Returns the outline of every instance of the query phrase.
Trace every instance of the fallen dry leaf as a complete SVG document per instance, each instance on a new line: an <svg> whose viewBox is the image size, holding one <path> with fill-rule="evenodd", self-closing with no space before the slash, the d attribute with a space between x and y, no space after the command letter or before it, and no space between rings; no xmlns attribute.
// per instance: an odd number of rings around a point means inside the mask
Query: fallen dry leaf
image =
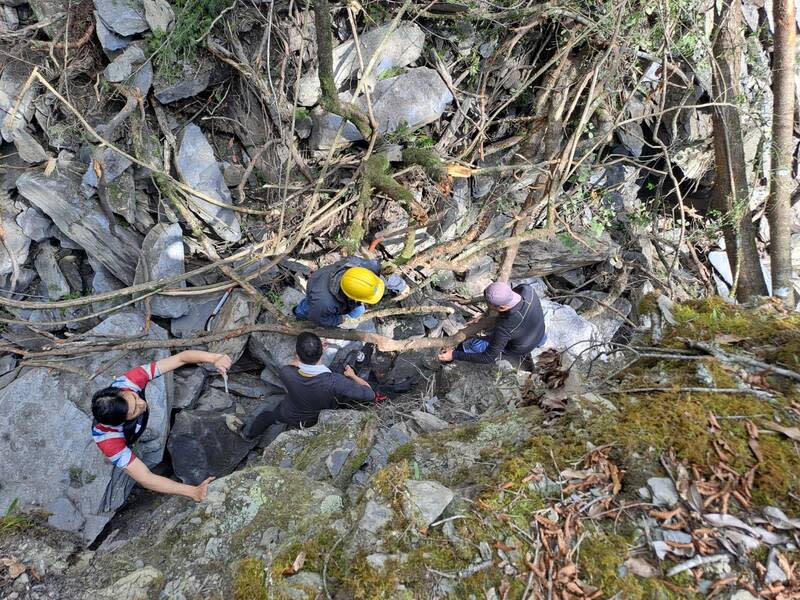
<svg viewBox="0 0 800 600"><path fill-rule="evenodd" d="M296 557L292 565L284 569L283 572L284 575L292 575L298 573L302 568L305 562L306 556L305 551L300 551Z"/></svg>
<svg viewBox="0 0 800 600"><path fill-rule="evenodd" d="M21 562L14 558L5 558L0 561L8 570L9 576L12 580L18 577L26 571L26 567Z"/></svg>
<svg viewBox="0 0 800 600"><path fill-rule="evenodd" d="M771 422L767 422L764 426L768 429L778 432L795 441L800 441L800 428L794 427L789 427L783 426L777 423Z"/></svg>

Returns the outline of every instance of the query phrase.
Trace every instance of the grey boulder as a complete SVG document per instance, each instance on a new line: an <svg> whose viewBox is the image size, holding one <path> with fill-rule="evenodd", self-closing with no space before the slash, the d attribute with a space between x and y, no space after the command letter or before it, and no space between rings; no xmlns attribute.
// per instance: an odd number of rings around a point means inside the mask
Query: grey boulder
<svg viewBox="0 0 800 600"><path fill-rule="evenodd" d="M224 415L218 412L197 410L182 410L176 417L168 442L168 446L175 473L184 483L197 485L209 476L221 476L231 473L255 445L255 442L248 442L238 435L230 431L226 425Z"/></svg>
<svg viewBox="0 0 800 600"><path fill-rule="evenodd" d="M52 221L39 210L34 207L27 207L23 206L21 212L17 215L16 220L17 225L21 228L23 233L33 241L40 242L48 238L53 236L55 227ZM16 206L20 207L20 203Z"/></svg>
<svg viewBox="0 0 800 600"><path fill-rule="evenodd" d="M373 112L381 134L391 133L402 126L412 130L433 122L439 119L453 99L452 93L436 71L425 67L410 69L401 75L380 81L376 84L371 96ZM330 148L341 123L341 117L317 108L312 113L314 125L311 141L313 146L318 149ZM353 123L347 122L336 145L364 139ZM352 102L366 112L368 107L364 96L360 96L354 100L348 91L339 95L343 101Z"/></svg>
<svg viewBox="0 0 800 600"><path fill-rule="evenodd" d="M231 195L225 183L222 171L214 156L213 149L199 127L191 123L183 131L176 160L177 170L183 182L195 190L225 205L231 205ZM209 202L197 196L192 196L190 200L193 209L224 241L235 242L241 239L240 224L233 210Z"/></svg>
<svg viewBox="0 0 800 600"><path fill-rule="evenodd" d="M101 210L96 200L86 198L80 193L78 183L67 175L59 174L48 177L40 173L29 172L22 175L16 183L20 194L52 219L62 233L79 244L89 256L95 259L104 266L116 277L128 285L133 282L141 244L140 236L127 229L117 228L115 233L111 232L108 220Z"/></svg>
<svg viewBox="0 0 800 600"><path fill-rule="evenodd" d="M166 357L165 350L150 350L143 353L120 351L91 354L69 364L97 377L91 383L77 373L39 368L25 368L17 378L0 391L0 429L8 435L0 436L0 482L0 512L4 512L16 498L21 508L40 507L51 513L50 524L77 532L89 543L97 536L127 496L133 482L109 462L93 444L91 436L92 420L90 410L91 393L110 384L114 377L135 366ZM162 460L171 409L167 393L168 376L153 380L148 386L146 396L150 410L148 426L135 449L135 454L149 466L154 466ZM166 340L167 332L153 323L145 334L143 316L136 313L120 313L110 317L87 333L87 339L132 338L139 340ZM57 435L41 436L42 431L57 432Z"/></svg>
<svg viewBox="0 0 800 600"><path fill-rule="evenodd" d="M151 61L146 58L145 51L138 45L134 44L129 46L104 69L103 76L110 82L123 82L137 88L142 96L146 96L152 84L153 78L153 71Z"/></svg>
<svg viewBox="0 0 800 600"><path fill-rule="evenodd" d="M179 369L174 372L174 377L175 389L173 403L173 408L180 409L193 408L204 388L207 377L207 372L202 367L194 366L190 366Z"/></svg>
<svg viewBox="0 0 800 600"><path fill-rule="evenodd" d="M405 516L420 529L425 529L438 518L454 498L454 493L448 488L435 481L427 481L405 480L405 493L401 500Z"/></svg>
<svg viewBox="0 0 800 600"><path fill-rule="evenodd" d="M144 0L145 18L150 28L153 32L166 32L175 20L175 14L169 3L165 0Z"/></svg>
<svg viewBox="0 0 800 600"><path fill-rule="evenodd" d="M179 224L158 223L148 232L142 244L141 257L138 263L134 280L134 284L173 277L185 273L183 235ZM150 309L153 315L168 318L175 318L180 317L188 312L191 304L182 296L165 296L157 295L150 298ZM169 287L185 288L185 280Z"/></svg>
<svg viewBox="0 0 800 600"><path fill-rule="evenodd" d="M571 362L580 357L583 360L589 360L599 353L601 344L609 340L604 340L600 331L596 325L578 315L572 307L556 303L546 299L541 299L545 323L545 331L547 338L546 348L553 348L564 353L564 357Z"/></svg>
<svg viewBox="0 0 800 600"><path fill-rule="evenodd" d="M108 28L120 36L129 36L146 31L148 26L145 16L145 11L141 0L94 0L94 5L99 17Z"/></svg>
<svg viewBox="0 0 800 600"><path fill-rule="evenodd" d="M425 36L421 28L414 23L402 22L389 34L390 24L384 25L363 33L359 39L360 49L356 49L355 40L350 40L333 48L333 63L334 79L337 89L341 89L344 84L360 72L359 50L365 67L369 64L377 52L379 56L374 67L366 79L369 90L387 69L409 66L420 57L424 46ZM313 106L319 99L321 91L319 83L318 72L315 70L302 78L299 85L298 103L304 106Z"/></svg>
<svg viewBox="0 0 800 600"><path fill-rule="evenodd" d="M27 163L32 164L37 164L46 161L48 157L47 153L38 141L25 129L20 128L13 131L12 135L16 149L21 159Z"/></svg>

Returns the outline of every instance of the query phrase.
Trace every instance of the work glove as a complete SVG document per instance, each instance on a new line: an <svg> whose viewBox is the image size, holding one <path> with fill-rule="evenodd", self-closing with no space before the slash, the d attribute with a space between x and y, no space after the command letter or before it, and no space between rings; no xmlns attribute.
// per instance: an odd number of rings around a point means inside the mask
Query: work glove
<svg viewBox="0 0 800 600"><path fill-rule="evenodd" d="M390 274L385 280L385 285L386 289L396 294L399 294L406 290L408 286L407 284L401 276L397 274Z"/></svg>

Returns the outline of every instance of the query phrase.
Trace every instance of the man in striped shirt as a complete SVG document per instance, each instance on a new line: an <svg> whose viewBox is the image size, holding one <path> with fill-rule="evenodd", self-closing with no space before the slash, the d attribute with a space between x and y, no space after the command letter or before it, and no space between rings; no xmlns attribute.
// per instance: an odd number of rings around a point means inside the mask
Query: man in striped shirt
<svg viewBox="0 0 800 600"><path fill-rule="evenodd" d="M92 436L100 451L117 467L123 470L143 487L157 492L186 496L200 502L206 496L208 485L214 478L210 477L196 486L186 485L152 473L144 463L136 457L131 448L146 429L149 413L144 391L148 383L155 378L188 364L212 363L223 376L231 366L231 360L226 355L192 350L187 350L167 358L131 369L113 381L110 386L95 393L92 399L92 410L94 417Z"/></svg>

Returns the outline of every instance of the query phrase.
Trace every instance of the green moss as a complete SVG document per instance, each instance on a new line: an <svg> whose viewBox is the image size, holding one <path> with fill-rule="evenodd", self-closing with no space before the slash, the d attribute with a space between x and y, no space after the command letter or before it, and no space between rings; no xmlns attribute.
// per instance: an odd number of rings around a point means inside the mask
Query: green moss
<svg viewBox="0 0 800 600"><path fill-rule="evenodd" d="M248 557L239 563L233 585L233 596L235 600L268 600L268 596L266 586L266 568L263 561L252 557Z"/></svg>
<svg viewBox="0 0 800 600"><path fill-rule="evenodd" d="M616 595L627 600L678 600L700 598L688 589L678 591L669 587L661 580L657 578L644 579L620 569L628 554L628 550L632 546L631 540L621 535L600 530L584 538L580 546L577 562L581 579L586 583L598 588L604 592L603 597L610 597ZM672 586L680 586L677 581Z"/></svg>
<svg viewBox="0 0 800 600"><path fill-rule="evenodd" d="M777 362L795 369L800 367L800 315L796 313L785 315L776 305L769 301L754 308L732 305L715 296L696 301L675 305L673 313L679 325L669 330L665 342L674 346L683 345L682 339L686 338L703 341L718 341L720 335L738 336L741 340L727 341L723 338L721 346L734 346L738 349L751 352L768 362Z"/></svg>
<svg viewBox="0 0 800 600"><path fill-rule="evenodd" d="M405 68L398 66L392 66L380 72L377 80L382 81L403 74L406 70Z"/></svg>
<svg viewBox="0 0 800 600"><path fill-rule="evenodd" d="M402 154L404 163L420 165L428 176L436 182L443 180L446 174L446 170L443 163L439 157L435 154L431 148L423 147L411 147L404 150Z"/></svg>
<svg viewBox="0 0 800 600"><path fill-rule="evenodd" d="M391 464L397 463L412 458L414 454L414 447L413 443L409 442L400 446L391 453L388 458L388 463Z"/></svg>

